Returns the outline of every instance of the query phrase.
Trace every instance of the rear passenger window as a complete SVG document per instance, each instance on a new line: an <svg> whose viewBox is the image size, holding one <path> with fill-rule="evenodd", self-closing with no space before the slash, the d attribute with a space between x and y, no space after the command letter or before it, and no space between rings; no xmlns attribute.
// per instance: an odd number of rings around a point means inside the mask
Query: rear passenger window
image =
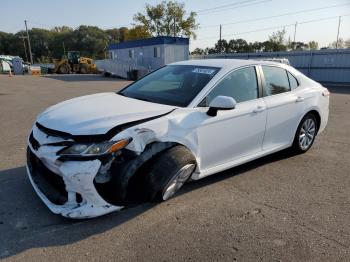
<svg viewBox="0 0 350 262"><path fill-rule="evenodd" d="M288 76L291 89L292 90L298 87L298 82L294 76L290 73L287 71Z"/></svg>
<svg viewBox="0 0 350 262"><path fill-rule="evenodd" d="M281 68L269 66L262 66L262 68L265 80L264 92L264 96L267 96L274 95L290 91L289 81L288 78L286 70L285 70Z"/></svg>

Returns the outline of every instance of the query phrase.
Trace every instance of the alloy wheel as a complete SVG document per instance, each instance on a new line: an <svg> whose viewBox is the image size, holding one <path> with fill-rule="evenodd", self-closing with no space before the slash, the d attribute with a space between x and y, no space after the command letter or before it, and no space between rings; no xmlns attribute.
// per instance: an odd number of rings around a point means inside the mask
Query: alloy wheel
<svg viewBox="0 0 350 262"><path fill-rule="evenodd" d="M193 172L195 168L195 164L187 164L178 171L175 176L171 179L163 192L163 197L162 195L163 200L166 200L172 197L183 185L189 178Z"/></svg>
<svg viewBox="0 0 350 262"><path fill-rule="evenodd" d="M311 118L307 118L302 125L299 134L299 146L302 150L306 150L311 146L315 136L316 132L316 125L315 120Z"/></svg>

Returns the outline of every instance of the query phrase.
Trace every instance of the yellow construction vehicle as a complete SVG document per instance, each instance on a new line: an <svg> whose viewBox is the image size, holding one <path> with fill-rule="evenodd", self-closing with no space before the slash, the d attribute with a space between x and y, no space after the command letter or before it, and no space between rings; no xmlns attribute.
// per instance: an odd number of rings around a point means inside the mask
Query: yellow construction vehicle
<svg viewBox="0 0 350 262"><path fill-rule="evenodd" d="M85 57L81 57L79 51L68 51L67 57L65 58L59 59L55 59L53 60L54 64L54 68L53 72L56 73L61 74L78 73L82 74L93 73L97 73L97 68L93 61L93 59Z"/></svg>

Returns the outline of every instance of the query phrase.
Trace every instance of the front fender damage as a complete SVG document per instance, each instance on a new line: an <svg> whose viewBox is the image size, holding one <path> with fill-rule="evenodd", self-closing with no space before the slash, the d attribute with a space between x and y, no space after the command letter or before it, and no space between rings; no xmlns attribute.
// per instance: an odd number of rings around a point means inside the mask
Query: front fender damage
<svg viewBox="0 0 350 262"><path fill-rule="evenodd" d="M127 195L131 193L137 193L135 192L128 192L129 186L129 182L131 178L141 167L143 165L156 156L158 153L175 145L175 143L169 142L153 142L153 143L146 145L144 151L140 154L130 158L126 158L123 162L114 161L111 167L111 172L112 176L110 184L114 190L114 203L120 205L124 205L129 203L129 199L127 199Z"/></svg>
<svg viewBox="0 0 350 262"><path fill-rule="evenodd" d="M137 190L146 190L142 186L142 182L135 188L130 186L135 183L135 177L146 177L147 173L147 164L159 153L177 144L181 144L189 148L197 157L196 150L197 138L193 128L193 122L185 119L176 124L173 119L165 117L155 119L122 129L117 129L120 131L110 140L115 141L122 139L132 138L132 141L124 148L114 153L100 158L89 160L61 160L57 157L53 157L46 161L46 156L50 147L43 145L37 151L28 143L29 147L33 153L41 161L54 173L58 174L63 179L65 190L68 194L65 200L59 203L53 202L48 194L39 187L35 177L31 172L30 168L27 169L30 180L35 190L39 196L52 212L70 218L88 218L100 216L121 209L125 206L133 203L130 199L130 192ZM188 122L192 124L188 126Z"/></svg>
<svg viewBox="0 0 350 262"><path fill-rule="evenodd" d="M134 193L129 190L144 190L144 188L136 187L138 188L130 187L131 179L139 175L144 176L148 170L142 166L147 165L157 154L178 144L184 145L193 153L198 163L199 161L197 150L198 139L194 121L192 117L184 119L185 114L181 114L182 118L173 119L171 118L164 118L145 123L141 125L126 129L115 136L112 140L116 141L123 139L132 138L132 142L127 147L121 151L120 155L113 160L110 169L110 182L103 184L95 184L99 193L109 202L114 204L123 206L130 203L129 193ZM137 182L142 184L142 179Z"/></svg>

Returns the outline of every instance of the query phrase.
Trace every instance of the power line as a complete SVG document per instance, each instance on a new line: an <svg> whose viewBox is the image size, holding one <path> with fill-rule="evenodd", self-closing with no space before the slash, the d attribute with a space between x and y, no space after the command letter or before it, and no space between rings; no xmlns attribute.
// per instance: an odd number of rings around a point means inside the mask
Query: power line
<svg viewBox="0 0 350 262"><path fill-rule="evenodd" d="M264 20L281 17L291 15L316 11L333 8L338 7L340 7L350 5L350 3L345 3L347 4L344 4L328 6L317 8L303 10L292 12L285 13L277 15L271 16L267 16L253 19L243 20L233 22L222 24L223 25L231 25L244 23L253 22ZM200 28L205 28L216 27L220 25L218 24L214 25L201 26Z"/></svg>
<svg viewBox="0 0 350 262"><path fill-rule="evenodd" d="M295 23L291 24L288 24L271 27L258 29L256 30L242 32L231 34L224 35L221 37L224 37L238 35L253 33L257 32L270 30L279 28L295 26ZM298 21L298 25L316 22L321 21L328 20L336 18L339 18L339 14L338 16L335 16L317 19L310 20L299 22ZM213 37L209 37L197 39L197 40L214 39L218 37L216 36L211 36ZM350 14L344 14L346 15L341 15L341 17L350 16Z"/></svg>
<svg viewBox="0 0 350 262"><path fill-rule="evenodd" d="M329 17L317 19L310 20L301 22L298 22L298 24L305 24L315 22L326 20L334 19L335 18L339 18L339 16L344 17L342 16L346 17L344 16L350 16L350 12L349 14L340 15Z"/></svg>
<svg viewBox="0 0 350 262"><path fill-rule="evenodd" d="M206 15L215 13L229 10L238 9L244 7L252 6L255 5L264 3L272 1L273 0L263 0L265 1L254 2L249 4L241 5L230 8L226 8L214 10L213 8L213 10L209 10L204 12L201 12L197 11L197 13L200 13L202 15Z"/></svg>
<svg viewBox="0 0 350 262"><path fill-rule="evenodd" d="M242 1L230 4L219 6L211 8L204 9L198 10L197 9L196 13L200 13L214 10L219 9L226 8L232 6L234 6L247 3L252 2L258 1L256 0L244 0L246 1Z"/></svg>
<svg viewBox="0 0 350 262"><path fill-rule="evenodd" d="M294 26L296 24L284 24L286 25L282 25L276 26L263 28L255 30L242 32L238 33L228 34L221 36L224 37L225 37L237 35L246 34L258 32L272 30L272 29L276 29L286 27ZM211 36L212 37L201 38L196 40L201 40L214 39L218 37Z"/></svg>

